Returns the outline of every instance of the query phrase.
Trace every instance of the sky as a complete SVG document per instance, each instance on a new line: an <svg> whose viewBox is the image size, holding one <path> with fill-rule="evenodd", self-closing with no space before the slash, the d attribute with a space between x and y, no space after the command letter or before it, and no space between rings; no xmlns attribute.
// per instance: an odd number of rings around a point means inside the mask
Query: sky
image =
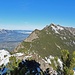
<svg viewBox="0 0 75 75"><path fill-rule="evenodd" d="M50 25L50 23L58 24L62 26L69 27L75 27L75 0L0 0L0 29L4 29L15 30L28 30L41 29L45 27L46 25Z"/></svg>

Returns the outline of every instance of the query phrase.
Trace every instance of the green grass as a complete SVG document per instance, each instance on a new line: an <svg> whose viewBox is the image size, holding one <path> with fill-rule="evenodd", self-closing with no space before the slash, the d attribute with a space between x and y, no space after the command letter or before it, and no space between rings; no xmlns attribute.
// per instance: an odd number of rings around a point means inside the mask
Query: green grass
<svg viewBox="0 0 75 75"><path fill-rule="evenodd" d="M75 50L75 46L73 44L73 47L69 46L63 42L70 42L70 38L71 40L75 40L75 39L72 34L67 31L66 30L61 32L60 30L60 34L61 33L60 35L55 33L54 34L54 30L53 32L49 26L47 29L47 32L46 29L44 29L38 32L37 35L38 33L38 37L40 38L33 40L33 42L24 42L23 40L22 45L25 47L23 48L19 48L19 51L23 51L21 52L25 51L24 52L29 50L30 52L34 51L38 53L38 54L44 58L46 56L52 55L55 56L60 56L61 54L61 50L65 49L71 51L69 52L73 52ZM66 40L61 40L60 36L65 37L68 39ZM61 47L61 49L56 46L56 44ZM61 35L62 33L64 35ZM49 33L51 34L46 34ZM36 33L37 31L36 29Z"/></svg>

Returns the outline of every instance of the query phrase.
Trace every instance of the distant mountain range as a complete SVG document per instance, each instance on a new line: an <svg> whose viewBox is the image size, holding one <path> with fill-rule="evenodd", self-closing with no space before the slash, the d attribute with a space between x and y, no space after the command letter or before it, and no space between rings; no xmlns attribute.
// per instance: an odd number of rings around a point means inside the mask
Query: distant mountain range
<svg viewBox="0 0 75 75"><path fill-rule="evenodd" d="M12 50L21 42L26 38L27 38L32 31L30 30L10 30L0 29L0 49L3 49Z"/></svg>
<svg viewBox="0 0 75 75"><path fill-rule="evenodd" d="M35 52L41 56L44 57L51 55L56 56L58 55L59 57L61 50L65 49L71 51L69 52L73 52L75 49L75 28L65 27L59 25L51 24L48 26L47 26L41 30L37 30L37 29L32 32L28 37L29 38L26 38L21 44L20 43L18 47L16 47L14 51L21 52L28 52L26 51L31 52Z"/></svg>

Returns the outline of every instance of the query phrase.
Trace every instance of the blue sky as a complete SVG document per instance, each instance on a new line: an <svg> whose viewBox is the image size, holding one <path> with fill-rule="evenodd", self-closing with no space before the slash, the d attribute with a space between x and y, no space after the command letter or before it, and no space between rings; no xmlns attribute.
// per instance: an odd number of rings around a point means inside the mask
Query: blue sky
<svg viewBox="0 0 75 75"><path fill-rule="evenodd" d="M47 25L50 25L48 24L53 23L58 24L64 26L75 27L75 0L0 0L0 29L20 29L22 30L27 29L32 30L38 28L36 29L41 29Z"/></svg>

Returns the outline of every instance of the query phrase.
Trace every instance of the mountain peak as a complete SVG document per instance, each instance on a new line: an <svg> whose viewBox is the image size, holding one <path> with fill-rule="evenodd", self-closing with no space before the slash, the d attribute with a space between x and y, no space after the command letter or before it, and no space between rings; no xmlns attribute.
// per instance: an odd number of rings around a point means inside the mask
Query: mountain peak
<svg viewBox="0 0 75 75"><path fill-rule="evenodd" d="M52 22L51 24L46 26L44 29L40 30L36 30L31 33L28 37L29 38L27 38L23 41L21 45L23 46L19 46L13 51L26 50L33 51L38 53L39 55L43 57L47 56L51 54L52 55L60 55L60 53L62 49L66 49L70 51L75 49L75 37L74 36L69 30L62 26L53 24Z"/></svg>
<svg viewBox="0 0 75 75"><path fill-rule="evenodd" d="M64 30L64 28L62 26L53 24L50 24L50 25L53 29L60 30Z"/></svg>
<svg viewBox="0 0 75 75"><path fill-rule="evenodd" d="M32 42L34 39L39 38L37 34L40 32L38 31L40 30L36 29L30 34L30 36L23 41L28 42Z"/></svg>
<svg viewBox="0 0 75 75"><path fill-rule="evenodd" d="M53 31L56 31L54 32L59 34L59 31L65 30L63 29L65 28L59 25L56 25L52 23L51 22L50 27L51 27Z"/></svg>

